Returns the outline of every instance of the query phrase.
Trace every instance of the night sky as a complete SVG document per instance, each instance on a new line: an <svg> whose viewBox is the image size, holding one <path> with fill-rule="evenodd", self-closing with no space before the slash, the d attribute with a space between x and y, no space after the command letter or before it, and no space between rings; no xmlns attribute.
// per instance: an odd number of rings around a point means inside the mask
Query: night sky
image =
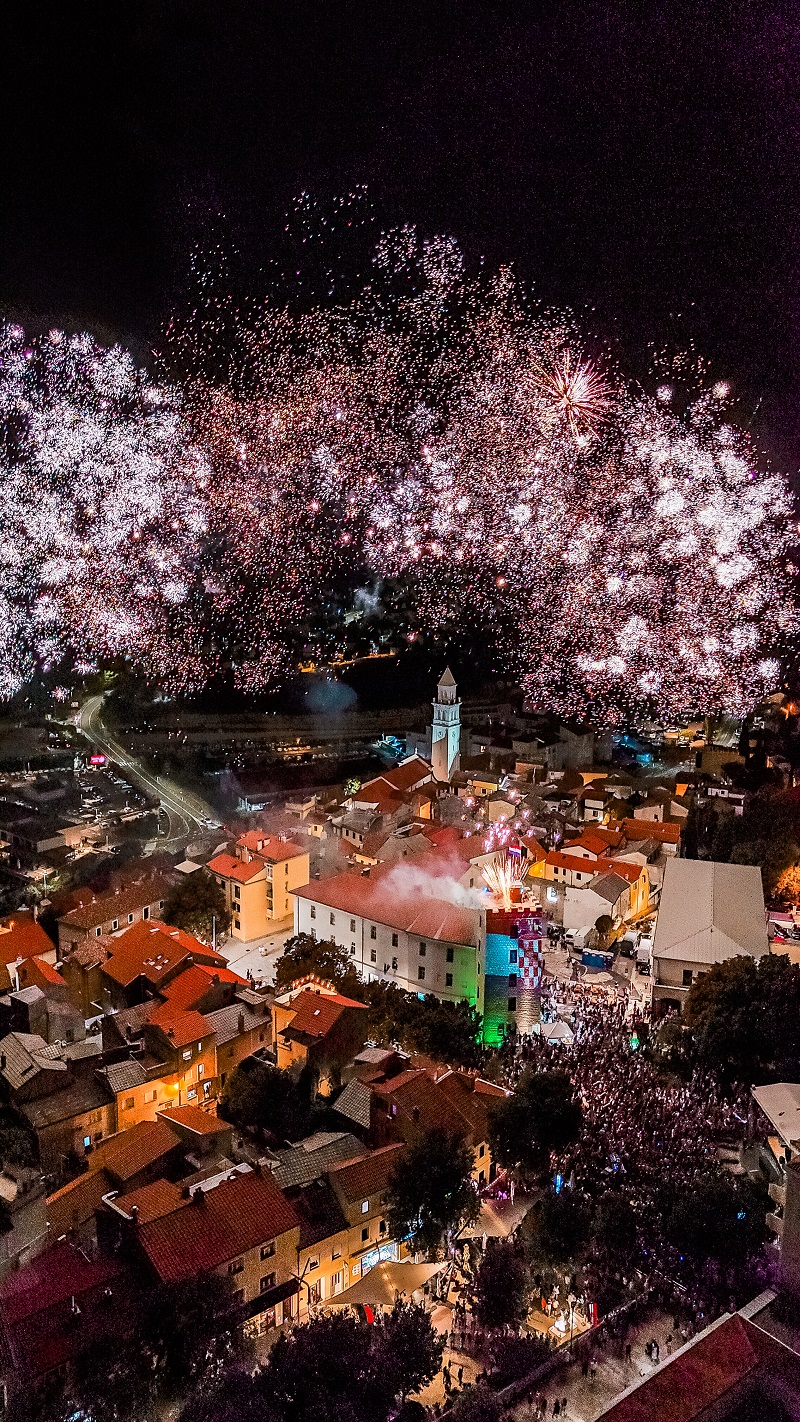
<svg viewBox="0 0 800 1422"><path fill-rule="evenodd" d="M424 233L451 232L463 246L470 269L509 261L547 302L573 307L636 378L647 379L649 344L679 349L693 342L740 397L739 414L778 464L794 472L800 462L797 398L800 207L800 11L796 3L717 3L713 0L602 3L495 0L288 0L281 6L260 0L174 0L168 3L114 1L101 7L24 4L7 48L3 266L0 298L7 311L27 323L80 324L148 351L179 294L194 242L234 240L255 274L269 259L294 196L304 189L324 203L365 183L378 226L415 222Z"/></svg>

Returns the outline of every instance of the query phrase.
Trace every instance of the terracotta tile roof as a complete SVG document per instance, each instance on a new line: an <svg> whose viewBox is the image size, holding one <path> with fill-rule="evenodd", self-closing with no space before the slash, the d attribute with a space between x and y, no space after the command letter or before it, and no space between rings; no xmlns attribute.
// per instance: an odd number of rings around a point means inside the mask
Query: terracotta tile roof
<svg viewBox="0 0 800 1422"><path fill-rule="evenodd" d="M545 863L550 866L569 870L573 872L592 874L597 872L597 861L588 859L582 860L579 856L556 851L549 851L546 857Z"/></svg>
<svg viewBox="0 0 800 1422"><path fill-rule="evenodd" d="M59 1237L86 1224L100 1207L103 1195L111 1192L115 1185L103 1169L93 1171L78 1177L46 1199L48 1239L54 1244Z"/></svg>
<svg viewBox="0 0 800 1422"><path fill-rule="evenodd" d="M35 957L28 960L27 967L25 971L26 981L46 988L47 985L56 986L62 988L66 987L65 981L57 969L41 957ZM24 970L20 968L20 974Z"/></svg>
<svg viewBox="0 0 800 1422"><path fill-rule="evenodd" d="M213 1027L202 1014L194 1010L184 1011L176 1011L171 1004L167 1002L160 1006L150 1017L150 1025L155 1026L168 1038L172 1047L180 1049L213 1035Z"/></svg>
<svg viewBox="0 0 800 1422"><path fill-rule="evenodd" d="M12 1324L50 1307L56 1302L80 1295L119 1273L119 1266L112 1261L102 1258L92 1262L88 1261L81 1251L68 1244L58 1244L41 1254L24 1268L9 1275L0 1286L0 1306L7 1321Z"/></svg>
<svg viewBox="0 0 800 1422"><path fill-rule="evenodd" d="M348 1225L335 1194L323 1180L315 1180L293 1195L292 1202L300 1221L300 1249L312 1248L315 1244L348 1230Z"/></svg>
<svg viewBox="0 0 800 1422"><path fill-rule="evenodd" d="M595 855L600 856L607 853L610 847L616 847L621 844L624 837L621 830L609 830L600 827L587 830L576 839L570 841L563 846L565 851L569 848L585 848Z"/></svg>
<svg viewBox="0 0 800 1422"><path fill-rule="evenodd" d="M642 874L647 872L642 865L615 858L602 857L596 861L596 869L598 873L607 872L617 875L625 879L631 884L635 883Z"/></svg>
<svg viewBox="0 0 800 1422"><path fill-rule="evenodd" d="M144 1170L162 1160L178 1147L177 1135L162 1122L157 1120L138 1123L99 1144L89 1158L90 1171L104 1170L121 1184L134 1178Z"/></svg>
<svg viewBox="0 0 800 1422"><path fill-rule="evenodd" d="M230 1131L230 1125L216 1116L191 1104L162 1110L157 1113L158 1118L168 1123L175 1123L199 1135L214 1135Z"/></svg>
<svg viewBox="0 0 800 1422"><path fill-rule="evenodd" d="M111 956L103 967L104 972L122 986L126 987L143 975L156 987L182 961L190 955L194 961L203 961L217 965L222 968L226 967L225 959L188 933L155 920L136 923L118 938L110 940L109 945Z"/></svg>
<svg viewBox="0 0 800 1422"><path fill-rule="evenodd" d="M138 1211L137 1219L140 1225L162 1217L181 1207L187 1202L179 1186L165 1179L159 1179L136 1190L118 1197L114 1203L131 1216L134 1208Z"/></svg>
<svg viewBox="0 0 800 1422"><path fill-rule="evenodd" d="M280 863L305 854L307 851L291 841L256 830L245 833L236 842L238 846L257 854L261 858L269 863Z"/></svg>
<svg viewBox="0 0 800 1422"><path fill-rule="evenodd" d="M328 1176L331 1183L349 1202L359 1201L385 1191L394 1168L406 1148L404 1143L395 1143L365 1155L360 1159L328 1167Z"/></svg>
<svg viewBox="0 0 800 1422"><path fill-rule="evenodd" d="M759 1330L735 1314L720 1323L676 1355L602 1414L604 1422L651 1422L655 1419L667 1419L671 1422L692 1422L708 1415L708 1410L758 1369L761 1363Z"/></svg>
<svg viewBox="0 0 800 1422"><path fill-rule="evenodd" d="M294 1035L316 1038L324 1038L346 1010L351 1008L366 1011L365 1005L338 995L327 995L304 990L293 999L291 1004L296 1010L294 1016L284 1031L290 1031Z"/></svg>
<svg viewBox="0 0 800 1422"><path fill-rule="evenodd" d="M368 798L365 792L376 791L383 794L385 786L390 795L406 795L419 783L432 779L432 767L419 756L413 756L391 770L383 772L363 785L354 799Z"/></svg>
<svg viewBox="0 0 800 1422"><path fill-rule="evenodd" d="M248 988L248 982L229 969L213 965L191 964L161 990L165 999L175 1010L183 1010L196 1007L209 993L215 982Z"/></svg>
<svg viewBox="0 0 800 1422"><path fill-rule="evenodd" d="M299 1226L298 1215L268 1173L252 1171L240 1174L207 1191L197 1190L191 1200L169 1214L140 1226L137 1237L157 1275L165 1282L176 1282L211 1270Z"/></svg>
<svg viewBox="0 0 800 1422"><path fill-rule="evenodd" d="M679 844L682 829L678 824L666 823L653 820L627 818L622 821L622 827L628 841L634 842L646 839L655 839L662 843Z"/></svg>
<svg viewBox="0 0 800 1422"><path fill-rule="evenodd" d="M451 1086L443 1091L425 1069L406 1072L384 1084L376 1084L373 1088L375 1094L397 1109L397 1113L414 1124L421 1131L441 1130L451 1135L465 1136L473 1130L473 1118L461 1106L459 1086Z"/></svg>
<svg viewBox="0 0 800 1422"><path fill-rule="evenodd" d="M140 912L144 907L157 905L168 896L170 882L160 874L131 884L117 892L99 895L64 914L59 921L67 926L91 930L115 919L121 922L126 919L128 914Z"/></svg>
<svg viewBox="0 0 800 1422"><path fill-rule="evenodd" d="M387 882L390 871L374 881L361 875L341 874L327 880L315 881L292 892L298 897L428 938L459 944L476 944L480 911L456 906L442 899L397 894Z"/></svg>
<svg viewBox="0 0 800 1422"><path fill-rule="evenodd" d="M233 879L240 882L248 882L265 872L265 863L256 856L246 862L226 853L217 856L208 863L208 869L213 873L225 878Z"/></svg>
<svg viewBox="0 0 800 1422"><path fill-rule="evenodd" d="M0 963L9 964L20 959L39 957L44 954L54 952L55 945L41 926L30 912L20 911L0 923Z"/></svg>

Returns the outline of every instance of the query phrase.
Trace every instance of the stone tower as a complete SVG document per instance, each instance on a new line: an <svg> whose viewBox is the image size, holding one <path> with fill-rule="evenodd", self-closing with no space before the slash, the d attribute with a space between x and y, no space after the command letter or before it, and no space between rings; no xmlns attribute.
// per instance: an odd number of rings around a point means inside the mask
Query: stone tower
<svg viewBox="0 0 800 1422"><path fill-rule="evenodd" d="M460 702L457 697L456 683L448 666L444 672L437 687L437 697L433 704L433 712L431 730L431 762L435 778L442 782L450 782L453 774L459 767L460 743Z"/></svg>

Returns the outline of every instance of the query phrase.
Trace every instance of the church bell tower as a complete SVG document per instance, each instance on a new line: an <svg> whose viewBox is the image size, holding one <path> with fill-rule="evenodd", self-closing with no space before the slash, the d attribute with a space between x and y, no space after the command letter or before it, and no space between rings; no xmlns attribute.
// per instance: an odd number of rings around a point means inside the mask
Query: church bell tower
<svg viewBox="0 0 800 1422"><path fill-rule="evenodd" d="M459 767L460 745L460 702L457 696L457 686L449 667L444 672L437 687L437 697L433 704L433 712L431 730L431 763L435 778L442 782L450 782L453 774Z"/></svg>

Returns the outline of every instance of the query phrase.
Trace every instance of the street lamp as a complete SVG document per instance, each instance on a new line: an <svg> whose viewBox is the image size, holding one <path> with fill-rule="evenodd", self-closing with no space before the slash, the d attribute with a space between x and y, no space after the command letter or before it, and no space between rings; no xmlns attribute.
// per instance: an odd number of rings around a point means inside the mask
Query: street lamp
<svg viewBox="0 0 800 1422"><path fill-rule="evenodd" d="M571 1350L573 1339L574 1315L577 1298L573 1293L569 1293L568 1300L570 1311L570 1348Z"/></svg>

